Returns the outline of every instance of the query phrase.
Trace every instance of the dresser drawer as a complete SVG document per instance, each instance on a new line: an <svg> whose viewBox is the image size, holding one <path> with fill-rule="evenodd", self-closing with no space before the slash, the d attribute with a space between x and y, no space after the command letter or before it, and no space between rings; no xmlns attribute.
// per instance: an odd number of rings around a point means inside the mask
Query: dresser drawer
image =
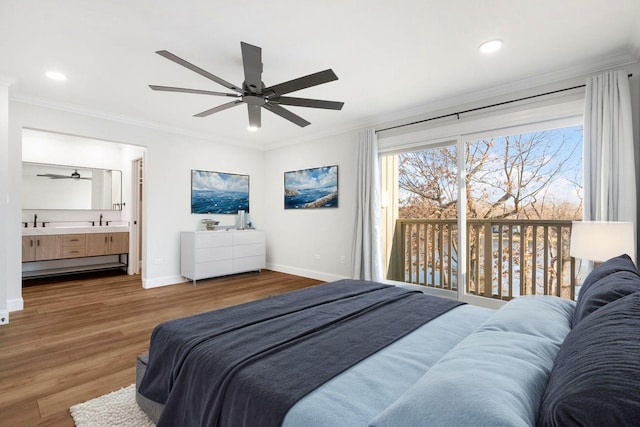
<svg viewBox="0 0 640 427"><path fill-rule="evenodd" d="M226 260L219 260L199 263L194 266L194 274L195 278L213 277L231 274L233 273L233 259L228 259Z"/></svg>
<svg viewBox="0 0 640 427"><path fill-rule="evenodd" d="M233 260L233 268L234 272L242 272L249 271L260 270L265 268L265 259L264 255L260 256L257 256L241 258L237 258Z"/></svg>
<svg viewBox="0 0 640 427"><path fill-rule="evenodd" d="M236 258L255 256L264 256L265 252L265 245L262 243L255 244L247 244L238 246L234 246L233 251L233 257Z"/></svg>
<svg viewBox="0 0 640 427"><path fill-rule="evenodd" d="M233 246L233 233L219 231L217 232L199 233L194 236L194 246L196 249L210 247Z"/></svg>
<svg viewBox="0 0 640 427"><path fill-rule="evenodd" d="M230 247L220 246L222 247L211 247L199 248L195 249L194 253L193 262L196 263L200 263L212 260L221 260L230 259L233 257L233 253Z"/></svg>
<svg viewBox="0 0 640 427"><path fill-rule="evenodd" d="M264 243L265 239L264 232L262 231L256 231L251 230L247 231L239 231L235 233L234 240L234 245L244 245L249 244Z"/></svg>

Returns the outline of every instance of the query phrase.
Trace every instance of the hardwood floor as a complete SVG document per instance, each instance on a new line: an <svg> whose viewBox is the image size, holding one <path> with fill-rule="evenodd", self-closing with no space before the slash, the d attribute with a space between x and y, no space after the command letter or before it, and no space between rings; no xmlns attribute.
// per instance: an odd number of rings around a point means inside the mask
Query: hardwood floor
<svg viewBox="0 0 640 427"><path fill-rule="evenodd" d="M124 275L69 277L65 279L41 279L25 282L23 290L24 311L10 313L10 324L0 327L0 426L22 426L45 425L74 426L68 407L128 385L135 381L135 357L148 350L148 339L153 328L158 322L245 302L322 283L320 281L264 270L260 273L250 273L222 278L198 281L197 287L187 283L146 290L142 288L140 277Z"/></svg>

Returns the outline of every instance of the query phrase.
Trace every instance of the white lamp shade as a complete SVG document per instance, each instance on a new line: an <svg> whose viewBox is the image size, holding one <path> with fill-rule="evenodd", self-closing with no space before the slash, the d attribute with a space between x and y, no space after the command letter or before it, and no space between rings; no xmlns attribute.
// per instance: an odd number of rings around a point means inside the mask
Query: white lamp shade
<svg viewBox="0 0 640 427"><path fill-rule="evenodd" d="M628 254L635 262L635 247L634 228L632 222L581 221L573 221L572 226L570 248L570 255L574 257L599 262L603 262L611 258L624 254Z"/></svg>

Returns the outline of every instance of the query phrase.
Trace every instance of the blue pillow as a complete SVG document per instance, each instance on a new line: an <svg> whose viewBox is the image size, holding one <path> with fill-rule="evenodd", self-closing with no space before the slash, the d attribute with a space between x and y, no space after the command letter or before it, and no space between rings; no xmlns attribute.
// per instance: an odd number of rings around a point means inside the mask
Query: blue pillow
<svg viewBox="0 0 640 427"><path fill-rule="evenodd" d="M446 354L400 398L370 422L369 427L454 426L472 425L476 427L517 426L532 426L535 422L538 408L553 365L553 361L564 338L570 330L569 325L575 302L555 297L528 296L514 299L493 314L476 330Z"/></svg>
<svg viewBox="0 0 640 427"><path fill-rule="evenodd" d="M584 318L594 311L611 302L637 291L640 291L640 274L630 257L626 255L622 255L611 259L602 264L591 272L584 281L578 296L575 312L572 321L572 327L574 327Z"/></svg>
<svg viewBox="0 0 640 427"><path fill-rule="evenodd" d="M626 426L637 425L640 421L640 293L636 292L601 307L585 318L568 334L558 353L539 409L537 425L541 427L546 426L568 426L581 425L604 426Z"/></svg>

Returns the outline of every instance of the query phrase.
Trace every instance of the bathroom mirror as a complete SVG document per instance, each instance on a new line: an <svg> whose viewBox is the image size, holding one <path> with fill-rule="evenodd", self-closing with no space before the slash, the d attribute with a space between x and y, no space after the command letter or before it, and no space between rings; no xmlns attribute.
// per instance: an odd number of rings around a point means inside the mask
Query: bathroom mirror
<svg viewBox="0 0 640 427"><path fill-rule="evenodd" d="M110 210L122 210L122 172L118 170L112 170L72 166L23 162L22 191L22 209Z"/></svg>

